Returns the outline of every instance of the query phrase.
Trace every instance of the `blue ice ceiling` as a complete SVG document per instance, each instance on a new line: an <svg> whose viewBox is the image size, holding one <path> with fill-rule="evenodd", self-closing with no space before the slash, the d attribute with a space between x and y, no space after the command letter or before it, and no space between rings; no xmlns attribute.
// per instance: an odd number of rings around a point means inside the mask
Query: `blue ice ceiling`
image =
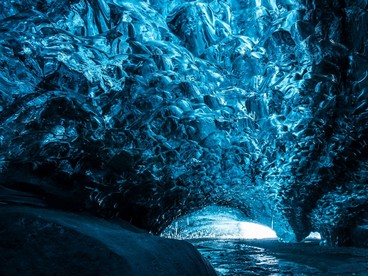
<svg viewBox="0 0 368 276"><path fill-rule="evenodd" d="M209 205L226 206L239 209L248 217L265 225L273 225L279 237L286 241L301 240L312 231L319 231L332 245L354 244L354 231L368 222L368 159L368 102L368 29L367 1L283 1L269 0L197 1L49 0L5 1L0 4L0 203L58 207L63 209L86 210L105 217L118 216L158 234L177 217Z"/></svg>

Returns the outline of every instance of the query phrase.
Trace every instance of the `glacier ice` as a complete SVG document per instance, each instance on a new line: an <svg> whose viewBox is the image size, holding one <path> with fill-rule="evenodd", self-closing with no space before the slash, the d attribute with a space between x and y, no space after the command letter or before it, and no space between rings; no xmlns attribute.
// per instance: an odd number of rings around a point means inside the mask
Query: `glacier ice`
<svg viewBox="0 0 368 276"><path fill-rule="evenodd" d="M285 241L301 240L312 231L317 231L332 244L349 244L354 228L365 224L367 218L367 113L368 62L367 1L243 0L184 1L83 0L61 1L49 0L9 1L0 2L0 167L1 203L15 203L57 206L63 208L87 209L102 216L118 216L158 234L176 217L212 204L237 208L249 217L266 225L273 223L278 236Z"/></svg>

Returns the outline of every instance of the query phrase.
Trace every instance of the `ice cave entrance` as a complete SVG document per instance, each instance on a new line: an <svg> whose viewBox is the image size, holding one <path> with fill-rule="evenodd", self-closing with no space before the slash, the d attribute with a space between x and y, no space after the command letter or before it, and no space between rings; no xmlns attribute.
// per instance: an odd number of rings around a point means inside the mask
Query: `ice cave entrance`
<svg viewBox="0 0 368 276"><path fill-rule="evenodd" d="M249 220L243 213L236 209L224 207L213 206L209 206L200 210L181 217L175 220L162 232L161 236L170 238L181 239L211 238L228 239L277 239L276 233L270 228L266 226L258 224Z"/></svg>
<svg viewBox="0 0 368 276"><path fill-rule="evenodd" d="M307 241L316 240L321 240L321 234L318 232L312 232L303 240Z"/></svg>

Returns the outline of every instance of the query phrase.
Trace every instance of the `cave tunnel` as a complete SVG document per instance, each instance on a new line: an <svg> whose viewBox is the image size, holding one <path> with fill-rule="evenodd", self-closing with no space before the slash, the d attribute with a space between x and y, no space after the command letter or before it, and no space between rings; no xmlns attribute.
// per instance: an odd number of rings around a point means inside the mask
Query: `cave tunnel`
<svg viewBox="0 0 368 276"><path fill-rule="evenodd" d="M162 235L171 227L195 212L216 206L241 212L247 219L272 228L281 242L299 243L312 232L319 232L325 245L368 247L368 0L200 0L196 1L184 0L3 0L0 7L0 207L25 206L89 214L109 220L121 219L155 235Z"/></svg>
<svg viewBox="0 0 368 276"><path fill-rule="evenodd" d="M227 207L213 206L208 206L202 209L180 217L173 222L162 232L161 236L170 238L191 240L192 239L206 238L229 239L277 239L277 235L272 229L272 221L270 227L269 227L250 220L250 219L237 209Z"/></svg>

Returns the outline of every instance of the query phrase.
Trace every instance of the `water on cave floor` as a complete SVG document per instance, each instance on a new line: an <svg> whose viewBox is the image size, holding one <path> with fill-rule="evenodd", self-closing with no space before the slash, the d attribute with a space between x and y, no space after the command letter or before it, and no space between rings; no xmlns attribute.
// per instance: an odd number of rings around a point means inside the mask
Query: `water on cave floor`
<svg viewBox="0 0 368 276"><path fill-rule="evenodd" d="M317 242L288 244L269 239L260 240L208 239L194 239L189 241L209 260L220 275L368 275L368 249L354 248L336 248L321 246Z"/></svg>

